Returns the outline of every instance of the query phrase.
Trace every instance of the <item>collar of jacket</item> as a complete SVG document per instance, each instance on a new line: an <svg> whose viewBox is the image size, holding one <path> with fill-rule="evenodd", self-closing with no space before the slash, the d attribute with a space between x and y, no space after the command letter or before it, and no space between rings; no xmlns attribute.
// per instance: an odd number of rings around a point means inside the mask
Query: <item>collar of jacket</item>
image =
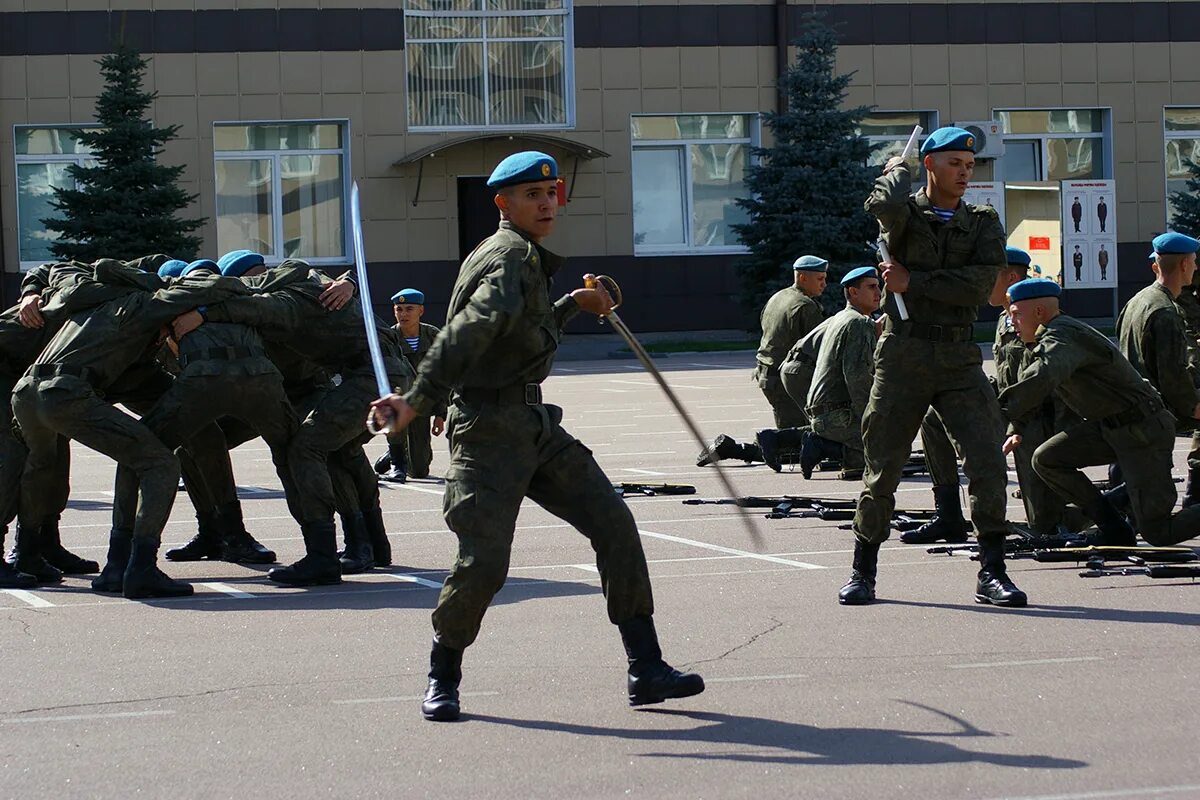
<svg viewBox="0 0 1200 800"><path fill-rule="evenodd" d="M548 250L532 240L528 233L516 226L510 220L500 220L499 229L512 232L524 239L536 250L541 266L547 277L551 277L557 273L565 263L566 259Z"/></svg>
<svg viewBox="0 0 1200 800"><path fill-rule="evenodd" d="M926 187L921 187L913 196L913 201L922 214L930 221L943 222L933 210L933 206L926 193ZM955 226L963 230L967 230L967 204L965 200L960 200L953 216L943 224Z"/></svg>

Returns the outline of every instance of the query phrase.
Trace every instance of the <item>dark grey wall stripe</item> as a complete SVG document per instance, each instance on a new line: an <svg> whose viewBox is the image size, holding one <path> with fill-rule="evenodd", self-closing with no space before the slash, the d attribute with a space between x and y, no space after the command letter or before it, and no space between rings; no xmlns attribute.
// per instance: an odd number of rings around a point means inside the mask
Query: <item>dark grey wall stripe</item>
<svg viewBox="0 0 1200 800"><path fill-rule="evenodd" d="M404 43L403 11L396 9L259 9L179 11L0 12L0 55L89 54L106 52L124 27L125 39L145 52L343 51L403 49ZM991 2L987 3L941 3L820 5L848 45L1046 43L1069 42L1200 42L1200 2ZM775 41L774 6L730 2L720 5L645 6L607 4L576 8L575 38L577 47L772 46ZM790 7L791 34L797 33L808 4Z"/></svg>

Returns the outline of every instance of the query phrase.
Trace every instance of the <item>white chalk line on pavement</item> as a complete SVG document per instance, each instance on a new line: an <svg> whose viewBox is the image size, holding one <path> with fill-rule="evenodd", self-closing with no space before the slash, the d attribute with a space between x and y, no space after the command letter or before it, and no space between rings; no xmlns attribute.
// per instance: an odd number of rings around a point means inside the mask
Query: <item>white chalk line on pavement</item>
<svg viewBox="0 0 1200 800"><path fill-rule="evenodd" d="M994 668L1041 665L1100 661L1105 660L1101 657L1089 656L1087 657L1068 657L1021 660L998 662L984 662L946 665L948 669Z"/></svg>
<svg viewBox="0 0 1200 800"><path fill-rule="evenodd" d="M75 721L101 721L111 719L140 718L158 716L166 716L173 715L177 712L170 710L150 710L148 711L137 711L87 714L67 715L52 715L33 717L9 717L2 721L7 724L15 724Z"/></svg>
<svg viewBox="0 0 1200 800"><path fill-rule="evenodd" d="M224 583L218 582L200 582L194 585L196 585L208 588L220 593L239 599L253 599L258 596L251 593L236 589Z"/></svg>
<svg viewBox="0 0 1200 800"><path fill-rule="evenodd" d="M639 534L649 537L728 554L741 556L747 558L804 569L827 569L825 566L803 562L721 546L707 543L672 535L654 532L639 528Z"/></svg>
<svg viewBox="0 0 1200 800"><path fill-rule="evenodd" d="M424 699L423 696L411 695L413 696L391 696L372 698L362 698L335 700L331 702L336 705L353 705L400 702L418 702ZM461 692L459 697L475 697L494 696L502 694L498 691L476 691L474 692Z"/></svg>
<svg viewBox="0 0 1200 800"><path fill-rule="evenodd" d="M50 608L55 607L55 604L36 595L26 590L16 589L6 589L2 591L35 608Z"/></svg>
<svg viewBox="0 0 1200 800"><path fill-rule="evenodd" d="M1178 785L1090 791L1050 795L1023 796L1019 797L1008 795L996 800L1103 800L1107 798L1132 798L1170 794L1193 793L1200 796L1200 784Z"/></svg>

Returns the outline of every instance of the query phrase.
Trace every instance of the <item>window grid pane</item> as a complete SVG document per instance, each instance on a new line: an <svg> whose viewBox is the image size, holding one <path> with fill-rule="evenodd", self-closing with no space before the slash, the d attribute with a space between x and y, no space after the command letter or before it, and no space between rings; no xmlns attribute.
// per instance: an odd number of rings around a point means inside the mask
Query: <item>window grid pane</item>
<svg viewBox="0 0 1200 800"><path fill-rule="evenodd" d="M90 148L79 142L77 138L81 128L38 128L18 127L15 132L15 151L17 155L68 155L87 154L91 152Z"/></svg>
<svg viewBox="0 0 1200 800"><path fill-rule="evenodd" d="M633 140L724 139L749 139L749 118L745 115L722 114L718 115L641 116L632 117L631 129Z"/></svg>
<svg viewBox="0 0 1200 800"><path fill-rule="evenodd" d="M679 147L635 148L632 162L633 184L634 247L642 245L653 246L674 245L682 247L686 244L684 194Z"/></svg>
<svg viewBox="0 0 1200 800"><path fill-rule="evenodd" d="M1103 112L1095 109L1057 109L1053 110L1018 110L996 112L1004 134L1103 133Z"/></svg>
<svg viewBox="0 0 1200 800"><path fill-rule="evenodd" d="M343 255L344 231L343 183L339 156L281 156L280 161L283 242L280 256L284 258L335 258Z"/></svg>
<svg viewBox="0 0 1200 800"><path fill-rule="evenodd" d="M1200 108L1165 108L1165 127L1167 131L1200 131Z"/></svg>
<svg viewBox="0 0 1200 800"><path fill-rule="evenodd" d="M17 163L18 202L18 234L19 258L21 262L45 262L57 260L49 248L59 239L58 234L45 228L42 220L58 214L52 205L55 198L54 188L75 188L75 183L67 172L71 162L48 162L44 163Z"/></svg>
<svg viewBox="0 0 1200 800"><path fill-rule="evenodd" d="M217 160L215 167L217 230L218 249L223 252L246 248L265 255L275 254L273 216L273 159L268 159Z"/></svg>

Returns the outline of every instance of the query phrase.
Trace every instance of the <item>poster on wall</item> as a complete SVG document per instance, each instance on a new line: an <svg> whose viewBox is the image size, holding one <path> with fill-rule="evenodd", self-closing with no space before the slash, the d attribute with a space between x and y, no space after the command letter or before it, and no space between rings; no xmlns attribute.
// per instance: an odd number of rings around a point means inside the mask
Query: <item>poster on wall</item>
<svg viewBox="0 0 1200 800"><path fill-rule="evenodd" d="M1117 280L1116 234L1114 181L1109 180L1061 181L1063 249L1063 288L1115 288Z"/></svg>
<svg viewBox="0 0 1200 800"><path fill-rule="evenodd" d="M984 205L993 207L997 212L1002 226L1007 230L1005 218L1005 201L1004 186L1002 182L971 182L963 196L965 202L975 205Z"/></svg>

